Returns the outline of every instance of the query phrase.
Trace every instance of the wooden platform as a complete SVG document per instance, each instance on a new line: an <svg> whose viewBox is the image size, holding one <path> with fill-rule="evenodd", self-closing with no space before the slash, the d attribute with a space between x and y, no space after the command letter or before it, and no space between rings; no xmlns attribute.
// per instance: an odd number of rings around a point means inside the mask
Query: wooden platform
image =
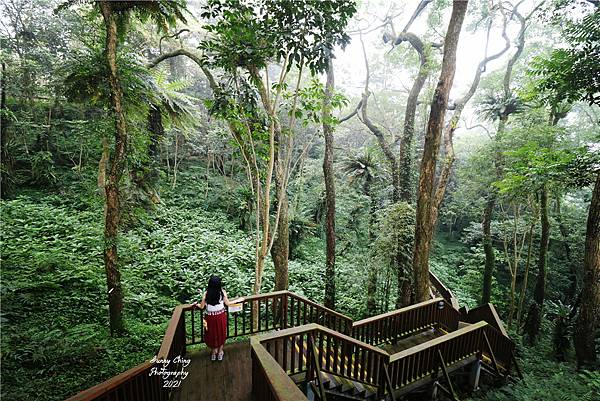
<svg viewBox="0 0 600 401"><path fill-rule="evenodd" d="M223 362L211 362L210 357L211 351L207 349L189 352L185 357L193 359L187 370L190 374L183 382L181 388L173 394L172 401L251 401L252 384L250 346L249 341L226 345L224 349L225 356Z"/></svg>

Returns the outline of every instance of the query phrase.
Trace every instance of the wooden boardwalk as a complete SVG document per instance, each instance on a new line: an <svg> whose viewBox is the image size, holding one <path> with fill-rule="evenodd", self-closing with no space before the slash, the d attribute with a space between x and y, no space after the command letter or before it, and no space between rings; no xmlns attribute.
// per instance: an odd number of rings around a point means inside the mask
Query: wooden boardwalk
<svg viewBox="0 0 600 401"><path fill-rule="evenodd" d="M189 376L184 380L180 389L173 394L173 401L251 401L252 379L251 370L252 372L250 344L248 340L224 346L224 360L220 362L211 362L210 357L210 350L206 349L189 352L185 357L193 359L188 367Z"/></svg>

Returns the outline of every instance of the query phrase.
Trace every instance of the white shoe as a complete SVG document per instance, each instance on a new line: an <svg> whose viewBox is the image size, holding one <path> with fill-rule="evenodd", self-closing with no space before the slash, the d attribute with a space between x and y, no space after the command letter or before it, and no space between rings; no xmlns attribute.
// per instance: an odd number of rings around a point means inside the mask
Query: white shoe
<svg viewBox="0 0 600 401"><path fill-rule="evenodd" d="M218 355L218 361L222 361L224 356L224 352L220 352Z"/></svg>
<svg viewBox="0 0 600 401"><path fill-rule="evenodd" d="M213 353L212 355L211 353L211 361L215 361L217 356L217 355Z"/></svg>

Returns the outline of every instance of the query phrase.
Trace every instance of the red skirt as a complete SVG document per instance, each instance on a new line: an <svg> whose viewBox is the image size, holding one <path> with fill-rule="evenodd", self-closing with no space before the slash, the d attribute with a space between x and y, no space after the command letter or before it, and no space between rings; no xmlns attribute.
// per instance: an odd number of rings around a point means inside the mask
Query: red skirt
<svg viewBox="0 0 600 401"><path fill-rule="evenodd" d="M213 348L218 348L224 344L226 339L227 325L227 315L225 311L215 314L209 313L205 313L205 319L207 323L206 328L204 334L204 341L208 347Z"/></svg>

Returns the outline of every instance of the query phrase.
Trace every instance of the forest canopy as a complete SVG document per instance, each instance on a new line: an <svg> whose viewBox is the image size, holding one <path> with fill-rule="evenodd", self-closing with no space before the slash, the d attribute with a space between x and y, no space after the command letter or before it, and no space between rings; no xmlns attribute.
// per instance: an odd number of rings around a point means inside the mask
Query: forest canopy
<svg viewBox="0 0 600 401"><path fill-rule="evenodd" d="M524 380L470 395L475 400L594 400L600 392L600 21L600 2L593 0L396 0L155 0L151 1L1 0L0 5L1 122L0 177L1 255L2 397L11 400L61 400L155 356L174 306L195 302L212 274L220 275L229 293L244 296L287 289L356 320L392 311L430 298L430 271L454 293L465 310L492 303L514 343Z"/></svg>

